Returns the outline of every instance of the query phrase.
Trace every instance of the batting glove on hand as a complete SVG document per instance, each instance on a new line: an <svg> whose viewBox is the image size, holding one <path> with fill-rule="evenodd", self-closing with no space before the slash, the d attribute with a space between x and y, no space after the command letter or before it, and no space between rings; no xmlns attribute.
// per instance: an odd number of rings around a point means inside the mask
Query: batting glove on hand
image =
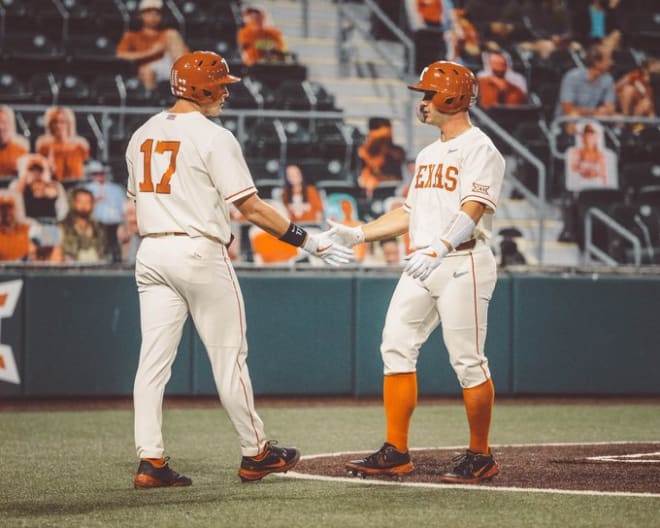
<svg viewBox="0 0 660 528"><path fill-rule="evenodd" d="M332 238L330 234L332 230L326 232L308 235L302 247L307 252L322 259L327 264L334 266L338 266L351 263L354 259L352 250L342 245L335 242Z"/></svg>
<svg viewBox="0 0 660 528"><path fill-rule="evenodd" d="M439 240L430 245L415 251L406 258L408 262L403 271L414 279L425 280L439 265L442 259L446 256L449 251L445 244Z"/></svg>
<svg viewBox="0 0 660 528"><path fill-rule="evenodd" d="M334 241L339 243L344 246L351 248L356 245L365 241L365 234L361 226L351 227L329 220L328 222L332 228L327 231Z"/></svg>

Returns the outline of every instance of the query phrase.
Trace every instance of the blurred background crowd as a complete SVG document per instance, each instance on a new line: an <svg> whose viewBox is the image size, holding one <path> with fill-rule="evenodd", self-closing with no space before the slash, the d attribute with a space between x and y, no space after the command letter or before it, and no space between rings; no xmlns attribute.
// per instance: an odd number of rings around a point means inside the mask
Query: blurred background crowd
<svg viewBox="0 0 660 528"><path fill-rule="evenodd" d="M329 219L353 226L404 204L418 148L399 133L399 117L385 111L353 121L348 109L339 108L334 94L288 44L289 38L269 11L278 4L272 0L260 5L233 0L0 0L2 39L0 77L0 261L56 264L95 263L133 265L139 240L133 204L125 198L126 171L123 152L131 134L154 110L170 104L169 71L174 60L188 49L211 49L222 54L245 82L232 86L226 113L217 121L238 135L261 196L308 229L324 229ZM660 92L660 4L644 0L387 0L372 8L373 2L332 2L362 8L369 38L385 50L400 38L383 19L383 14L415 44L414 63L407 66L417 74L428 63L442 58L461 62L476 72L480 89L478 107L548 168L543 198L561 210L560 242L584 246L584 212L594 204L645 243L645 262L656 263L660 241L660 130L656 115ZM243 222L237 210L232 212L236 237L230 251L234 261L266 265L289 265L305 259L296 249ZM365 266L398 266L409 251L407 237L356 246L356 259ZM529 258L516 245L522 234L517 228L501 229L496 250L503 264L524 264ZM510 175L535 194L539 192L532 165L495 137L510 162ZM626 238L606 229L594 235L612 260L625 264L631 257ZM350 46L340 38L356 30L358 24L341 30L327 45L340 60ZM523 201L526 197L514 189L506 198ZM414 119L414 102L407 105L408 119ZM312 10L318 2L308 1L302 6Z"/></svg>

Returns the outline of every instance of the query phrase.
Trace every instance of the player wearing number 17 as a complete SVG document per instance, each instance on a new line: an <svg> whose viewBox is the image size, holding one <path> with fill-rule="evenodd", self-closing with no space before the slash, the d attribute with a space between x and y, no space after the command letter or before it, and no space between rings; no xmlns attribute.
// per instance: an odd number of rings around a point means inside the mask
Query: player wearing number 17
<svg viewBox="0 0 660 528"><path fill-rule="evenodd" d="M185 322L190 314L208 354L219 396L239 437L242 457L238 475L245 481L259 480L269 473L287 471L296 464L300 456L298 449L280 447L267 439L261 420L255 411L251 383L246 362L247 350L243 297L225 246L231 243L229 204L233 203L246 219L287 243L297 246L333 265L348 263L353 252L331 240L328 233L309 235L260 199L238 143L232 133L206 118L219 115L229 93L228 85L241 80L231 75L223 58L213 52L197 51L180 56L171 69L171 89L177 100L171 108L152 117L133 134L126 151L129 176L127 194L135 200L139 233L144 237L136 258L136 278L139 294L142 341L134 387L135 443L140 463L134 481L135 488L191 485L191 480L170 468L164 455L162 432L162 400Z"/></svg>
<svg viewBox="0 0 660 528"><path fill-rule="evenodd" d="M491 235L492 221L503 179L505 161L490 139L469 121L468 109L477 97L477 81L470 69L452 62L440 61L431 64L423 70L419 81L408 88L424 93L416 112L423 123L439 128L440 137L419 153L405 206L364 225L352 228L337 225L333 236L341 243L351 245L365 240L372 241L409 232L412 252L392 297L386 318L380 353L384 363L384 403L387 426L386 441L380 450L362 459L351 461L345 465L350 473L363 475L384 474L400 475L412 471L413 467L408 450L408 430L417 399L416 366L420 347L440 323L452 367L462 388L470 433L469 449L457 459L451 471L440 476L441 482L474 483L493 477L499 470L490 450L488 437L494 396L494 389L484 350L488 306L496 281L496 262L487 242Z"/></svg>

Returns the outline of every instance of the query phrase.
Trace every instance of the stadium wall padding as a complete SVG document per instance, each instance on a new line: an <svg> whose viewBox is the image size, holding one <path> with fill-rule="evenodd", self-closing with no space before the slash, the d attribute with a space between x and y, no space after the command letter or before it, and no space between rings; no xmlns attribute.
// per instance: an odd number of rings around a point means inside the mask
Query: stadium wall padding
<svg viewBox="0 0 660 528"><path fill-rule="evenodd" d="M660 277L521 275L501 273L490 307L487 353L498 394L660 394ZM256 395L379 395L382 390L382 366L379 347L386 310L397 280L397 275L365 272L309 273L238 271L245 302L249 351L248 363ZM21 378L20 386L0 381L0 398L131 395L140 342L138 295L131 271L88 271L43 270L0 273L0 282L21 278L25 282L13 317L0 320L0 340L12 347ZM213 377L205 350L190 320L186 324L166 394L177 395L215 395ZM449 363L439 327L422 348L418 365L420 395L459 395L460 389Z"/></svg>

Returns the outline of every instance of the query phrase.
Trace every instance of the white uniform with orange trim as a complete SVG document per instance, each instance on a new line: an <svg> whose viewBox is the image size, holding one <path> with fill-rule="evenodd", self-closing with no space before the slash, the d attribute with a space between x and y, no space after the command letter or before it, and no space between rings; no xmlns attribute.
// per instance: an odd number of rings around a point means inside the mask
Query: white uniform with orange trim
<svg viewBox="0 0 660 528"><path fill-rule="evenodd" d="M492 142L479 128L473 127L449 141L439 140L425 147L419 154L405 207L410 215L409 229L411 249L425 248L443 232L465 202L472 200L485 204L488 208L474 230L473 239L445 257L438 268L423 282L403 273L391 300L385 323L381 348L385 374L415 372L420 347L441 322L444 341L449 352L450 362L463 389L476 386L490 378L487 359L484 354L488 306L497 278L495 258L487 243L492 231L492 216L495 211L504 175L504 159ZM473 247L461 249L465 245Z"/></svg>
<svg viewBox="0 0 660 528"><path fill-rule="evenodd" d="M262 422L254 409L253 392L246 362L247 350L244 308L242 294L225 246L231 237L228 203L254 193L256 189L237 141L231 133L196 112L175 114L163 112L152 117L132 135L126 154L129 175L127 194L136 200L137 218L140 234L144 237L136 258L136 278L139 292L142 342L134 389L136 449L140 458L161 458L164 451L161 429L163 392L169 379L185 321L190 314L209 356L219 396L239 436L243 456L253 456L262 451L266 441Z"/></svg>

